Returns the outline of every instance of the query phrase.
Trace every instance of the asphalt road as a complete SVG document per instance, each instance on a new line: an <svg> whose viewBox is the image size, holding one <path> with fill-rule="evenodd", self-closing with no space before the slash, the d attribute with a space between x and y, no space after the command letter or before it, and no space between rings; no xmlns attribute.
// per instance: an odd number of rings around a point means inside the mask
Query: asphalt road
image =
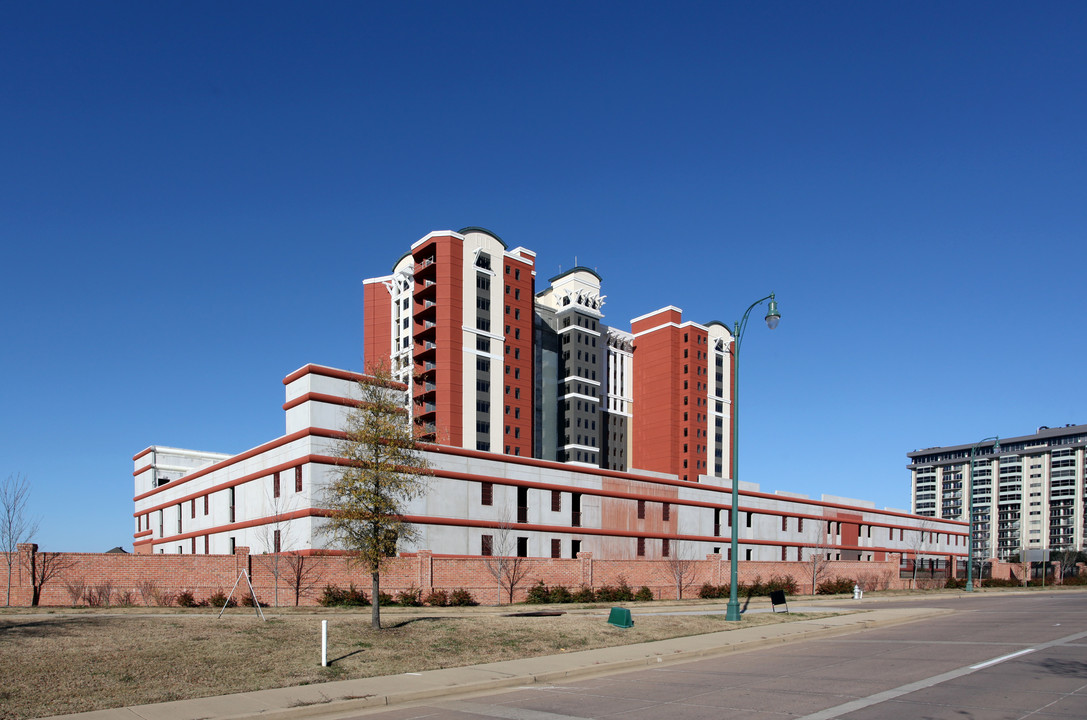
<svg viewBox="0 0 1087 720"><path fill-rule="evenodd" d="M349 716L395 720L422 718L536 720L565 720L573 718L629 718L633 720L769 719L828 720L834 718L896 720L948 719L965 720L1087 718L1087 594L1030 594L1010 596L980 594L964 598L925 599L924 605L955 608L956 613L920 622L661 667L557 684L535 686L466 699L442 700ZM902 602L864 602L867 606L894 607Z"/></svg>

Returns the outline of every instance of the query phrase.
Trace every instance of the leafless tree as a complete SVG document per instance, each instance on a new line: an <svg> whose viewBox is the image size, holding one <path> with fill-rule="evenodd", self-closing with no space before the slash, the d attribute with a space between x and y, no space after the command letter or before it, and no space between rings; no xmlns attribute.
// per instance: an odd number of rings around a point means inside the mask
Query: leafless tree
<svg viewBox="0 0 1087 720"><path fill-rule="evenodd" d="M931 521L925 520L918 525L915 533L911 536L911 540L909 546L913 556L912 584L916 589L917 585L917 571L929 545L929 539L931 539L933 525Z"/></svg>
<svg viewBox="0 0 1087 720"><path fill-rule="evenodd" d="M517 555L516 539L513 535L513 526L507 511L499 523L493 536L492 547L492 554L484 558L486 568L498 584L500 592L500 604L503 593L508 598L508 602L512 604L516 590L529 572L527 559Z"/></svg>
<svg viewBox="0 0 1087 720"><path fill-rule="evenodd" d="M288 578L290 572L283 553L291 549L293 542L293 529L288 515L293 508L293 503L286 501L274 492L266 492L267 505L271 508L270 522L259 526L258 536L266 551L262 557L274 579L274 606L279 607L278 596L281 577Z"/></svg>
<svg viewBox="0 0 1087 720"><path fill-rule="evenodd" d="M30 542L38 528L38 521L28 515L30 484L25 476L19 474L9 476L0 483L0 552L4 552L7 565L7 594L5 604L10 607L11 598L12 572L18 557L17 553L18 545Z"/></svg>
<svg viewBox="0 0 1087 720"><path fill-rule="evenodd" d="M25 568L32 581L32 606L38 606L43 588L51 581L62 576L65 571L74 567L74 563L60 552L40 552L30 555L27 561L29 567Z"/></svg>
<svg viewBox="0 0 1087 720"><path fill-rule="evenodd" d="M64 583L65 589L68 594L73 606L78 605L83 599L87 586L84 578L79 578L66 580Z"/></svg>
<svg viewBox="0 0 1087 720"><path fill-rule="evenodd" d="M811 594L816 595L819 583L826 578L832 562L830 558L831 552L834 546L828 539L829 534L825 522L821 521L810 522L812 528L807 532L808 540L806 547L801 549L802 558L805 562L808 576L811 581ZM807 558L803 557L803 553L807 553Z"/></svg>
<svg viewBox="0 0 1087 720"><path fill-rule="evenodd" d="M286 553L283 557L284 573L287 582L294 595L294 605L298 606L301 598L309 593L318 584L320 577L312 558L295 551Z"/></svg>
<svg viewBox="0 0 1087 720"><path fill-rule="evenodd" d="M677 593L677 599L682 599L684 591L694 582L697 565L695 560L688 551L687 546L678 541L671 544L670 553L668 557L664 559L668 572L675 585Z"/></svg>

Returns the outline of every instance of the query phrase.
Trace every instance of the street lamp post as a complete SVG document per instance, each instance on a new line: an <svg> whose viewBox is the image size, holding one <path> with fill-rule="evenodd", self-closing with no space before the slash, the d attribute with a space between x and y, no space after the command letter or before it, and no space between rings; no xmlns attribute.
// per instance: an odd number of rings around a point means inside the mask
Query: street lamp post
<svg viewBox="0 0 1087 720"><path fill-rule="evenodd" d="M730 595L726 613L726 621L739 621L741 617L738 599L738 506L739 502L738 483L738 427L739 350L751 310L769 299L768 311L764 319L771 330L777 327L780 317L774 293L751 304L744 313L741 321L734 323L732 358L733 363L732 434L731 492L730 524L731 528L730 557Z"/></svg>
<svg viewBox="0 0 1087 720"><path fill-rule="evenodd" d="M993 436L980 441L971 448L970 459L970 478L968 492L968 543L967 576L965 591L970 592L974 591L973 580L973 567L974 553L973 530L974 526L973 513L973 491L975 468L975 458L979 447L990 440L994 441L993 454L998 454L1000 450L999 437Z"/></svg>

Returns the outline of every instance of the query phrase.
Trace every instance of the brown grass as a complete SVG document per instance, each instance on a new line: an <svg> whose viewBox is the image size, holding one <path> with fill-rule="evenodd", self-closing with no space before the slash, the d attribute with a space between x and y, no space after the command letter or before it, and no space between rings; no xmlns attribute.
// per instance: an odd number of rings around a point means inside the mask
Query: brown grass
<svg viewBox="0 0 1087 720"><path fill-rule="evenodd" d="M383 631L370 630L368 608L355 612L274 610L263 623L248 610L237 607L218 620L214 611L200 610L151 615L145 610L35 614L3 613L0 622L0 719L11 720L254 690L458 666L657 640L812 617L799 615L769 614L746 616L742 623L727 623L722 616L636 616L635 627L624 630L608 625L600 614L569 614L558 617L508 617L482 612L455 615L422 608L415 612L383 611ZM320 622L329 620L329 668L320 667Z"/></svg>

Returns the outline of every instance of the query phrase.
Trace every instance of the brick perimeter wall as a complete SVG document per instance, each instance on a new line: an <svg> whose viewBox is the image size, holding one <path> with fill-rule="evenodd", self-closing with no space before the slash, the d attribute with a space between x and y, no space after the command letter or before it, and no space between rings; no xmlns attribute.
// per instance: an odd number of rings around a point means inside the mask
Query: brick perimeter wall
<svg viewBox="0 0 1087 720"><path fill-rule="evenodd" d="M82 579L89 588L109 580L117 592L132 592L136 603L142 602L137 590L139 583L152 580L160 590L175 592L190 590L199 601L218 591L229 592L244 569L248 569L260 601L272 604L275 594L274 555L249 555L248 548L240 547L234 555L152 555L61 553L58 557L67 568L43 588L41 606L67 606L72 603L64 581ZM528 570L515 595L515 600L523 600L529 587L541 580L549 586L562 585L572 590L584 585L596 588L618 585L622 579L635 590L645 584L657 599L676 598L675 582L667 560L593 560L591 553L581 553L578 559L526 558ZM391 595L414 586L426 594L435 589L467 589L481 604L499 604L499 588L481 557L443 557L424 552L390 559L381 574L381 590ZM316 605L325 584L347 587L352 584L369 594L371 583L369 571L343 556L312 556L305 558L314 568L312 590L300 600L302 605ZM909 579L900 580L897 556L883 562L831 561L821 579L846 578L860 581L870 588L908 588ZM802 562L739 562L738 576L742 584L791 574L802 594L811 593L810 564ZM722 554L692 561L691 580L684 591L684 597L696 597L702 583L727 584L730 564ZM30 606L32 595L28 566L35 545L23 545L12 575L12 606ZM279 605L293 605L293 593L284 560L280 559ZM6 598L6 565L0 579L0 600Z"/></svg>

